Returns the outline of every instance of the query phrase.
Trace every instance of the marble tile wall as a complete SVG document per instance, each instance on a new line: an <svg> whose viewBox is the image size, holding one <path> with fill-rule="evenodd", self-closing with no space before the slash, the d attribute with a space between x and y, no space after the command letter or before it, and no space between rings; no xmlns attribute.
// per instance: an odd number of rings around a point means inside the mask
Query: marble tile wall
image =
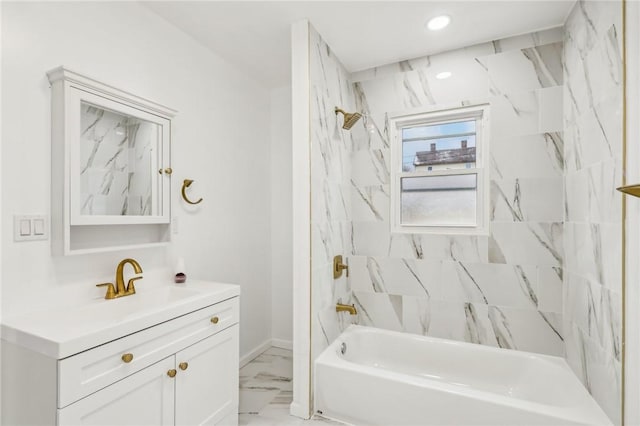
<svg viewBox="0 0 640 426"><path fill-rule="evenodd" d="M620 197L613 189L621 183L621 11L619 2L577 2L565 27L519 36L349 74L315 30L311 30L312 248L312 353L314 358L351 322L400 331L566 357L581 380L617 425L620 421L621 289ZM390 233L390 150L387 117L391 113L462 106L483 102L491 105L489 236L458 236ZM364 113L366 117L349 132L342 130L332 108L337 105ZM349 254L350 277L332 280L331 259L336 254ZM359 315L335 314L336 301L356 304ZM453 77L437 81L435 74L451 70Z"/></svg>
<svg viewBox="0 0 640 426"><path fill-rule="evenodd" d="M352 131L351 177L346 189L350 195L353 253L350 259L350 285L359 314L357 320L360 324L500 347L564 356L563 308L563 178L564 164L563 127L563 30L559 28L482 44L458 50L402 62L353 74L357 109L367 115L364 126L356 125ZM434 110L457 105L461 106L488 101L491 110L490 159L490 206L491 230L489 236L458 236L390 233L389 214L390 153L387 115L404 111ZM438 80L434 76L441 71L452 71L450 79Z"/></svg>
<svg viewBox="0 0 640 426"><path fill-rule="evenodd" d="M622 15L621 2L578 1L567 19L564 40L564 69L565 199L564 250L565 254L564 275L564 329L567 359L570 365L615 424L621 424L621 309L622 305L621 224L621 196L615 189L622 181Z"/></svg>
<svg viewBox="0 0 640 426"><path fill-rule="evenodd" d="M349 323L335 313L335 302L352 303L346 275L335 281L332 274L332 262L335 255L349 256L352 252L351 202L350 191L352 136L350 132L342 129L342 116L336 116L333 108L337 106L347 111L355 111L355 99L353 86L350 82L348 73L315 29L310 28L310 77L311 103L310 107L311 157L311 211L312 241L311 312L312 318L311 343L312 359L316 358L341 332Z"/></svg>

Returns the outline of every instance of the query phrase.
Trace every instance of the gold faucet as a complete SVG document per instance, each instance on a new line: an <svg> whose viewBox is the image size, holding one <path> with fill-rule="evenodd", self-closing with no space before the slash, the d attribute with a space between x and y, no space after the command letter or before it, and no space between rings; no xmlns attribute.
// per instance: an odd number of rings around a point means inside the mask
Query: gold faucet
<svg viewBox="0 0 640 426"><path fill-rule="evenodd" d="M341 312L346 311L344 312L349 312L350 315L356 315L357 311L354 304L350 305L340 304L342 303L337 303L336 306L336 312Z"/></svg>
<svg viewBox="0 0 640 426"><path fill-rule="evenodd" d="M136 274L139 274L143 272L139 263L134 259L130 258L126 258L118 264L116 272L116 283L115 288L113 283L104 283L95 285L98 287L106 286L108 290L104 298L108 300L135 294L135 290L134 281L144 278L142 277L134 277L129 280L125 289L123 272L124 266L128 263L132 265Z"/></svg>

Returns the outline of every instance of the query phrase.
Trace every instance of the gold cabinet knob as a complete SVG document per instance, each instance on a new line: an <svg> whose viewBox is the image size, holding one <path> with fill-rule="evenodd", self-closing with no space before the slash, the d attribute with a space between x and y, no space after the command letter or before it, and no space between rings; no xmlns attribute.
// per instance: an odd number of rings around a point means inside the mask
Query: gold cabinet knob
<svg viewBox="0 0 640 426"><path fill-rule="evenodd" d="M213 316L215 317L212 317L210 321L212 322L210 323L217 324L219 322L219 318L217 316Z"/></svg>
<svg viewBox="0 0 640 426"><path fill-rule="evenodd" d="M133 359L133 354L129 353L125 353L127 354L123 354L121 358L123 362L128 363L130 363Z"/></svg>
<svg viewBox="0 0 640 426"><path fill-rule="evenodd" d="M169 167L164 169L164 173L168 175L171 175L173 171L171 167Z"/></svg>
<svg viewBox="0 0 640 426"><path fill-rule="evenodd" d="M172 369L168 370L167 374L170 378L174 378L176 376L177 372L175 369Z"/></svg>
<svg viewBox="0 0 640 426"><path fill-rule="evenodd" d="M182 362L179 364L179 368L184 371L185 370L188 368L188 363L186 362Z"/></svg>

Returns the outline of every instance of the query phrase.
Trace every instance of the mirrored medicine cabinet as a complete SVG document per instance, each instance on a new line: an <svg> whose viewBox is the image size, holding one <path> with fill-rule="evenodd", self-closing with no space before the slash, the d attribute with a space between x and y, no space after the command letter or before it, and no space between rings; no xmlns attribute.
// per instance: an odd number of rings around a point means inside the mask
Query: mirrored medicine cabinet
<svg viewBox="0 0 640 426"><path fill-rule="evenodd" d="M177 112L172 109L100 82L62 67L47 72L52 91L52 246L54 254L70 255L135 247L145 247L168 242L170 237L169 226L171 219L171 121Z"/></svg>

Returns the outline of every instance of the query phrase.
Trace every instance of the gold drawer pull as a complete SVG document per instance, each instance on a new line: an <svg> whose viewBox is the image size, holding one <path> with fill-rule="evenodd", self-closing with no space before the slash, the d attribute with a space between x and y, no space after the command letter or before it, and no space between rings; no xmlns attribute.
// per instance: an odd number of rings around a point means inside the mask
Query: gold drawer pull
<svg viewBox="0 0 640 426"><path fill-rule="evenodd" d="M167 374L170 378L174 378L176 376L177 372L175 369L172 369L168 370Z"/></svg>
<svg viewBox="0 0 640 426"><path fill-rule="evenodd" d="M210 323L216 324L220 321L219 320L218 316L213 316L215 317L212 317L210 321L212 322Z"/></svg>
<svg viewBox="0 0 640 426"><path fill-rule="evenodd" d="M182 362L179 364L179 368L184 371L185 370L188 368L188 363L186 362Z"/></svg>
<svg viewBox="0 0 640 426"><path fill-rule="evenodd" d="M129 353L125 353L127 354L123 354L121 358L123 362L128 363L130 363L133 359L133 354Z"/></svg>

